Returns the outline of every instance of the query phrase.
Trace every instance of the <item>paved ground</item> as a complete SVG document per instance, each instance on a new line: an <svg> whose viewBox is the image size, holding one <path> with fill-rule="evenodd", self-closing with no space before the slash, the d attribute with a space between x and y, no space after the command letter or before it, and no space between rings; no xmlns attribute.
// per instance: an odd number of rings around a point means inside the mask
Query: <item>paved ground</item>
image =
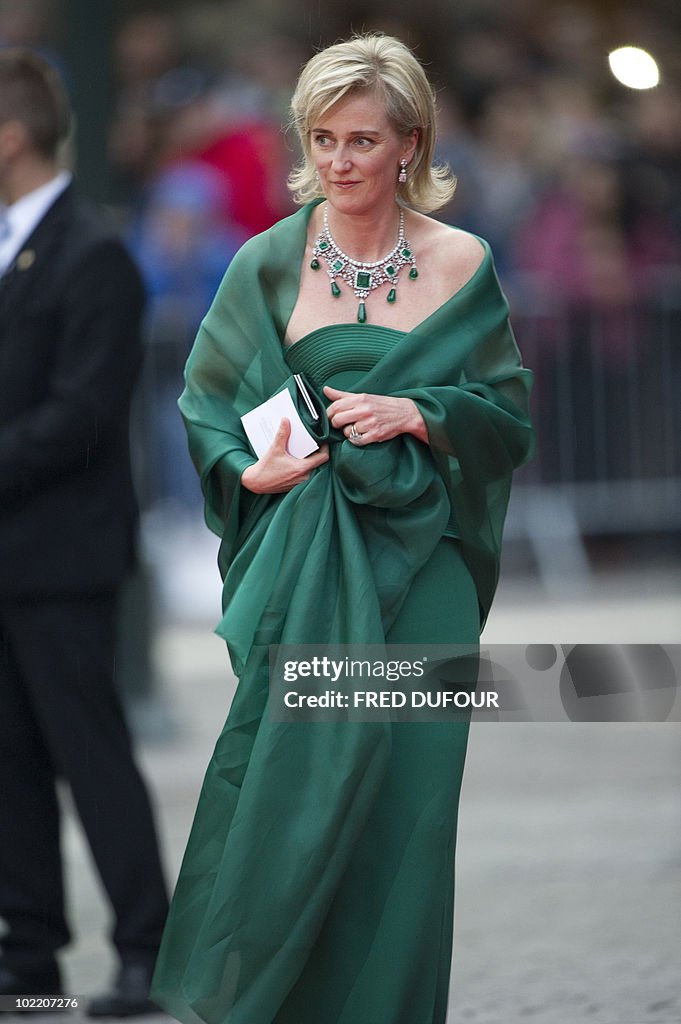
<svg viewBox="0 0 681 1024"><path fill-rule="evenodd" d="M681 1015L681 724L509 724L480 724L473 727L461 806L458 853L455 961L449 1021L458 1024L680 1024ZM157 638L156 657L164 698L178 727L174 742L144 744L139 754L156 799L169 876L178 868L202 774L232 693L223 644L211 634L208 622L170 624ZM485 638L489 642L673 642L679 639L679 596L670 575L632 576L623 571L565 601L548 603L535 584L516 582L503 586ZM114 967L105 939L107 916L77 825L69 818L64 838L75 941L63 958L71 992L84 997L99 990ZM168 1020L161 1014L149 1024Z"/></svg>

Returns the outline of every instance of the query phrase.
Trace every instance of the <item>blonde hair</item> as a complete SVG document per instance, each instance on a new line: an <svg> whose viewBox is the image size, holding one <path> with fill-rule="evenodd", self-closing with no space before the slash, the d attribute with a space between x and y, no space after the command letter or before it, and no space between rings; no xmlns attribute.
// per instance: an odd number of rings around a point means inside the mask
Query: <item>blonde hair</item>
<svg viewBox="0 0 681 1024"><path fill-rule="evenodd" d="M438 209L452 198L457 180L446 165L433 165L436 134L435 95L422 66L408 47L396 38L373 33L356 36L347 41L335 44L315 54L302 69L291 103L291 121L297 132L303 151L303 160L289 175L288 186L299 204L325 196L311 157L311 133L314 123L337 102L352 93L373 92L383 102L387 118L398 134L406 136L418 128L417 148L408 169L406 183L398 183L396 170L396 192L401 202L423 212Z"/></svg>

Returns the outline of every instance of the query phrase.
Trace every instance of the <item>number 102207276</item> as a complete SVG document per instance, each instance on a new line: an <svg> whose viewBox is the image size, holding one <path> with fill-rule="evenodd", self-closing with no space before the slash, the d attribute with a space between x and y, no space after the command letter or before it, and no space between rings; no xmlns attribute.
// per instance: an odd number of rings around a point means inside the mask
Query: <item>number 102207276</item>
<svg viewBox="0 0 681 1024"><path fill-rule="evenodd" d="M77 1009L79 1005L79 998L74 996L62 996L10 995L0 995L0 1012L26 1013L31 1011L40 1012L50 1012L62 1010L67 1011Z"/></svg>

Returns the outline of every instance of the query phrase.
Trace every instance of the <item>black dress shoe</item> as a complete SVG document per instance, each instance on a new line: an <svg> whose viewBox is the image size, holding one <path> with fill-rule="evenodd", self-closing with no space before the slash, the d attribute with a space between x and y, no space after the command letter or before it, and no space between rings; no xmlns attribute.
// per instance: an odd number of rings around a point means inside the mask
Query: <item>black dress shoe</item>
<svg viewBox="0 0 681 1024"><path fill-rule="evenodd" d="M63 994L61 977L59 968L55 961L43 965L30 968L19 969L6 966L0 963L0 995L7 996L40 996L45 995L58 996Z"/></svg>
<svg viewBox="0 0 681 1024"><path fill-rule="evenodd" d="M149 1000L149 993L153 971L152 967L140 964L129 964L121 966L111 991L103 994L92 999L86 1009L89 1017L128 1017L161 1012L158 1006Z"/></svg>

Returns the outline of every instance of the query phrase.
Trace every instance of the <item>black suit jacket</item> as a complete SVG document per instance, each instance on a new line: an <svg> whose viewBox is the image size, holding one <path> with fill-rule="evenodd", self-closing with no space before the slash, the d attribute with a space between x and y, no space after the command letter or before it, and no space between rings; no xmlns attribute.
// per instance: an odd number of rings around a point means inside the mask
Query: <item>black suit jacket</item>
<svg viewBox="0 0 681 1024"><path fill-rule="evenodd" d="M0 599L17 596L98 591L114 588L127 573L133 554L135 507L130 465L129 410L131 395L141 360L140 321L145 297L139 274L119 239L97 211L78 199L71 185L58 198L23 247L12 268L0 280Z"/></svg>

